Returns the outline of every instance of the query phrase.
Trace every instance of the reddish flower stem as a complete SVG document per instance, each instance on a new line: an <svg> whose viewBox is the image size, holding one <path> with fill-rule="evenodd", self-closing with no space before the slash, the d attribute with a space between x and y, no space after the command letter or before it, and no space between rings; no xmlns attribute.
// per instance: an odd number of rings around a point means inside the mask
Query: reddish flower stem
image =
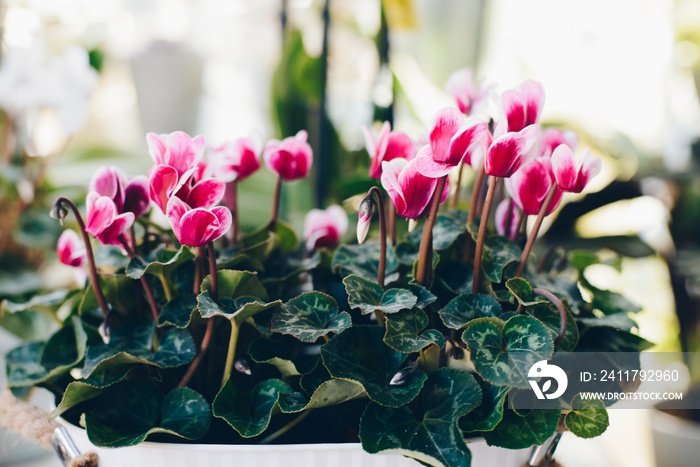
<svg viewBox="0 0 700 467"><path fill-rule="evenodd" d="M276 230L277 222L279 214L279 207L281 198L282 184L282 177L278 176L275 187L273 203L273 209L269 226L269 231L273 232Z"/></svg>
<svg viewBox="0 0 700 467"><path fill-rule="evenodd" d="M387 203L387 209L388 225L389 235L392 246L396 246L396 237L397 239L396 227L397 215L395 206L391 203Z"/></svg>
<svg viewBox="0 0 700 467"><path fill-rule="evenodd" d="M431 201L431 206L428 217L423 227L423 231L419 251L418 265L416 275L416 282L420 285L427 287L430 281L432 245L432 232L436 219L441 197L448 177L444 176L439 179Z"/></svg>
<svg viewBox="0 0 700 467"><path fill-rule="evenodd" d="M455 188L454 193L451 199L451 203L450 205L451 209L457 209L459 201L460 191L463 175L464 162L461 161L457 170L458 171L458 175Z"/></svg>
<svg viewBox="0 0 700 467"><path fill-rule="evenodd" d="M185 374L179 383L177 387L185 387L195 373L210 346L212 340L214 328L214 317L208 319L207 325L205 331L200 347L199 351L190 364ZM216 257L212 242L207 244L207 248L209 255L210 288L209 293L214 300L218 297L218 275L216 265ZM197 257L195 261L202 262L204 253L204 247L199 247L197 251ZM195 293L199 293L198 289Z"/></svg>
<svg viewBox="0 0 700 467"><path fill-rule="evenodd" d="M232 228L230 231L229 237L234 247L237 246L239 239L239 234L240 228L238 206L238 201L237 192L238 182L235 180L228 183L226 189L226 202L232 214Z"/></svg>
<svg viewBox="0 0 700 467"><path fill-rule="evenodd" d="M555 195L558 188L557 182L554 182L551 187L538 213L534 224L522 253L520 261L514 277L520 277L523 273L529 256L544 218Z"/></svg>
<svg viewBox="0 0 700 467"><path fill-rule="evenodd" d="M499 184L500 178L493 177L488 189L480 221L474 259L473 273L472 292L474 293L478 293L481 285L481 271L482 259L487 227L492 205L493 199L496 192L496 186Z"/></svg>
<svg viewBox="0 0 700 467"><path fill-rule="evenodd" d="M85 224L81 215L77 207L73 201L68 198L62 197L57 199L53 209L63 209L63 204L67 205L71 210L76 218L85 248L88 261L88 268L93 291L105 319L108 317L109 309L106 300L100 286L94 255L89 237L85 229ZM63 222L60 216L59 221Z"/></svg>
<svg viewBox="0 0 700 467"><path fill-rule="evenodd" d="M140 277L140 281L144 290L154 322L157 323L159 314L159 312L153 292L147 280L145 275ZM119 238L122 245L130 258L134 258L136 255L134 249L130 246L124 233Z"/></svg>
<svg viewBox="0 0 700 467"><path fill-rule="evenodd" d="M560 319L560 327L559 332L554 342L555 345L560 345L564 338L567 326L568 317L565 309L563 304L560 299L550 292L546 290L538 288L533 288L533 294L547 299L556 307L559 313Z"/></svg>

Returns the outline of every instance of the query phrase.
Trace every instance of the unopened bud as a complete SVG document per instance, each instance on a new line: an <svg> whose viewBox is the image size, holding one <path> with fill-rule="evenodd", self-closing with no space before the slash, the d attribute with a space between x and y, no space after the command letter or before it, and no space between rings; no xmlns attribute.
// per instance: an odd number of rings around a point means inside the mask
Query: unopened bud
<svg viewBox="0 0 700 467"><path fill-rule="evenodd" d="M414 219L409 219L408 230L409 232L413 232L417 226L418 225L418 221Z"/></svg>
<svg viewBox="0 0 700 467"><path fill-rule="evenodd" d="M252 373L249 362L246 358L239 358L234 361L234 369L239 372L247 375L251 375Z"/></svg>
<svg viewBox="0 0 700 467"><path fill-rule="evenodd" d="M58 220L61 225L63 225L63 221L67 216L69 212L68 209L63 206L62 201L58 200L54 205L49 213L51 218Z"/></svg>
<svg viewBox="0 0 700 467"><path fill-rule="evenodd" d="M418 368L418 364L417 360L412 362L408 362L409 366L400 370L394 374L389 384L392 386L401 386L407 383L411 376Z"/></svg>
<svg viewBox="0 0 700 467"><path fill-rule="evenodd" d="M366 238L370 228L371 220L376 210L376 204L372 195L370 192L361 202L359 208L357 231L358 244L362 244Z"/></svg>

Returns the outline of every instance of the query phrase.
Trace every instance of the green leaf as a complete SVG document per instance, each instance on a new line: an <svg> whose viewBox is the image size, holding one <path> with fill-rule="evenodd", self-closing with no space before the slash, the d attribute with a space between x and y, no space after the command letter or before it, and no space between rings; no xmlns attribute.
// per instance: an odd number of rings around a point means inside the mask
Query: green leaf
<svg viewBox="0 0 700 467"><path fill-rule="evenodd" d="M433 303L437 300L437 296L433 294L426 288L422 286L417 284L412 283L408 285L408 289L417 297L417 302L415 306L422 309Z"/></svg>
<svg viewBox="0 0 700 467"><path fill-rule="evenodd" d="M530 388L527 378L527 371L535 363L541 360L551 358L553 351L553 340L549 331L540 321L530 316L516 315L505 323L495 318L483 318L472 321L463 333L462 338L467 344L471 352L471 359L479 375L487 381L497 385L524 388Z"/></svg>
<svg viewBox="0 0 700 467"><path fill-rule="evenodd" d="M254 437L263 433L269 426L273 411L276 407L285 412L295 412L303 409L306 404L306 399L285 382L277 379L269 379L261 382L251 387L244 382L229 379L216 396L212 405L214 417L223 418L237 433L246 438Z"/></svg>
<svg viewBox="0 0 700 467"><path fill-rule="evenodd" d="M557 429L561 412L557 410L547 409L534 409L529 411L526 416L520 416L514 410L506 409L500 423L491 431L482 433L486 441L491 446L498 446L510 449L524 449L536 445L541 445L554 434Z"/></svg>
<svg viewBox="0 0 700 467"><path fill-rule="evenodd" d="M78 317L74 316L46 342L33 342L23 344L9 352L6 356L8 387L32 386L48 380L59 375L66 373L80 363L86 353L87 336Z"/></svg>
<svg viewBox="0 0 700 467"><path fill-rule="evenodd" d="M218 298L237 298L245 296L250 296L255 297L264 301L268 301L268 295L265 288L256 274L248 271L228 270L220 270L217 272L218 284ZM210 292L211 288L211 276L209 275L202 281L201 292Z"/></svg>
<svg viewBox="0 0 700 467"><path fill-rule="evenodd" d="M592 265L598 264L600 263L600 259L597 254L587 250L570 250L568 256L569 264L581 274L582 274L585 269Z"/></svg>
<svg viewBox="0 0 700 467"><path fill-rule="evenodd" d="M500 236L495 235L487 238L485 243L482 260L482 271L490 280L497 283L502 280L502 274L505 267L514 262L519 261L521 254L521 250L516 244L505 238Z"/></svg>
<svg viewBox="0 0 700 467"><path fill-rule="evenodd" d="M515 298L520 305L524 306L528 306L540 303L547 303L547 300L541 297L534 295L532 287L526 280L520 277L512 278L506 281L506 287Z"/></svg>
<svg viewBox="0 0 700 467"><path fill-rule="evenodd" d="M473 294L469 293L460 295L451 300L445 307L441 309L438 313L443 322L448 328L455 329L461 329L470 321L477 318L492 317L496 317L502 313L502 309L500 303L494 297L484 294Z"/></svg>
<svg viewBox="0 0 700 467"><path fill-rule="evenodd" d="M227 251L218 259L218 267L221 269L245 269L240 266L248 266L252 267L257 271L262 271L264 268L263 262L269 257L275 246L276 242L276 234L268 232L265 238L256 242L252 242L245 243L239 248Z"/></svg>
<svg viewBox="0 0 700 467"><path fill-rule="evenodd" d="M592 303L593 307L599 310L606 315L620 313L636 312L641 311L642 308L632 303L621 294L607 290L600 289L592 285L582 277L581 282L584 288L588 289L592 295Z"/></svg>
<svg viewBox="0 0 700 467"><path fill-rule="evenodd" d="M176 297L167 303L162 309L158 319L157 327L172 326L180 329L184 329L188 327L191 321L193 314L197 308L197 301L195 296L191 294L184 294Z"/></svg>
<svg viewBox="0 0 700 467"><path fill-rule="evenodd" d="M197 306L202 317L206 319L216 316L222 316L229 320L235 320L237 324L241 324L250 318L258 314L276 308L282 304L279 300L267 303L262 303L254 297L243 296L234 299L225 297L214 301L208 292L203 292L197 296Z"/></svg>
<svg viewBox="0 0 700 467"><path fill-rule="evenodd" d="M458 238L466 232L465 225L454 218L440 213L437 217L432 233L433 239L432 245L434 250L441 251L448 249ZM421 240L424 223L408 234L408 241L414 245L419 245Z"/></svg>
<svg viewBox="0 0 700 467"><path fill-rule="evenodd" d="M274 366L279 369L283 376L297 376L311 372L318 357L303 354L299 355L299 342L291 337L279 335L273 335L268 338L260 338L253 341L248 350L249 355L252 360L257 363L266 363Z"/></svg>
<svg viewBox="0 0 700 467"><path fill-rule="evenodd" d="M196 353L196 346L188 330L175 328L167 330L163 336L157 351L152 351L153 323L125 323L113 331L109 343L92 346L88 346L82 373L83 377L89 377L95 372L103 371L113 367L141 363L162 368L172 368L184 365L190 362Z"/></svg>
<svg viewBox="0 0 700 467"><path fill-rule="evenodd" d="M211 420L211 409L203 396L189 388L176 388L163 397L159 387L154 382L139 380L131 380L119 384L110 388L103 396L98 399L93 410L85 414L85 423L88 436L91 442L98 447L124 447L136 445L143 441L151 434L164 433L191 440L202 438L208 431Z"/></svg>
<svg viewBox="0 0 700 467"><path fill-rule="evenodd" d="M354 274L347 276L342 280L348 295L348 301L351 307L359 310L364 314L369 314L379 311L389 314L396 313L402 310L411 308L417 304L417 297L411 292L405 289L390 289L385 291L376 283Z"/></svg>
<svg viewBox="0 0 700 467"><path fill-rule="evenodd" d="M580 317L576 321L590 328L593 327L609 327L623 331L629 332L638 327L637 323L625 313L615 313L617 314L606 315L602 317Z"/></svg>
<svg viewBox="0 0 700 467"><path fill-rule="evenodd" d="M387 408L375 403L370 403L362 416L359 435L364 449L370 453L392 452L416 459L424 464L439 466L466 467L471 466L471 454L458 427L458 419L467 414L481 403L481 390L474 377L465 371L443 368L432 373L428 378L422 391L417 408L402 407L398 408Z"/></svg>
<svg viewBox="0 0 700 467"><path fill-rule="evenodd" d="M293 228L288 224L278 219L276 223L276 228L274 233L273 231L274 246L278 247L284 252L291 252L296 250L299 245L299 240ZM256 231L246 236L242 240L242 244L246 247L259 245L265 242L270 238L269 226L266 224Z"/></svg>
<svg viewBox="0 0 700 467"><path fill-rule="evenodd" d="M380 255L380 244L378 240L373 241L367 241L360 245L341 245L335 252L332 261L332 270L337 271L342 270L343 275L356 274L368 280L376 280ZM386 274L390 275L398 269L398 260L391 245L387 245Z"/></svg>
<svg viewBox="0 0 700 467"><path fill-rule="evenodd" d="M502 420L504 411L505 400L510 388L506 386L498 386L491 384L484 380L478 379L482 392L482 403L475 409L465 416L460 419L459 424L461 430L466 433L490 431Z"/></svg>
<svg viewBox="0 0 700 467"><path fill-rule="evenodd" d="M577 394L572 401L571 406L571 411L567 413L564 419L564 423L569 430L578 437L585 438L591 438L596 437L605 432L609 424L608 414L603 401L597 399L585 400L581 398L580 394Z"/></svg>
<svg viewBox="0 0 700 467"><path fill-rule="evenodd" d="M420 333L427 327L429 320L427 314L421 309L416 308L411 310L405 310L395 314L386 316L386 331L384 337L384 341L388 346L397 351L403 353L410 353L417 352L426 347L434 344L441 348L445 346L445 337L438 331L433 329Z"/></svg>
<svg viewBox="0 0 700 467"><path fill-rule="evenodd" d="M346 312L339 312L338 306L333 298L320 292L306 292L290 300L284 304L274 313L272 321L272 332L291 335L303 342L312 343L330 333L339 333L352 325L351 316Z"/></svg>
<svg viewBox="0 0 700 467"><path fill-rule="evenodd" d="M126 274L133 279L139 279L146 273L156 276L168 275L180 265L195 259L189 247L183 245L176 251L167 249L163 246L160 246L154 250L145 258L138 256L133 257L129 262L126 268Z"/></svg>
<svg viewBox="0 0 700 467"><path fill-rule="evenodd" d="M106 300L110 307L126 316L130 316L136 307L136 299L141 295L140 284L127 276L122 274L109 274L101 273L99 279L101 288ZM102 315L92 287L88 287L82 298L79 308L79 312L83 317L91 314Z"/></svg>
<svg viewBox="0 0 700 467"><path fill-rule="evenodd" d="M561 319L558 311L555 306L550 303L543 303L530 306L525 308L526 313L538 319L547 327L551 334L553 339L556 339L560 331ZM576 320L565 305L567 316L567 324L562 342L559 345L557 349L568 352L574 351L579 339L579 332Z"/></svg>
<svg viewBox="0 0 700 467"><path fill-rule="evenodd" d="M446 288L451 292L455 294L460 294L469 293L472 291L473 273L473 266L468 264L458 263L452 263L447 271L441 272L440 279Z"/></svg>
<svg viewBox="0 0 700 467"><path fill-rule="evenodd" d="M391 349L383 343L384 330L377 326L354 326L335 337L321 348L321 353L324 365L333 377L355 381L362 385L371 400L385 406L392 407L399 407L413 400L419 393L427 376L420 370L416 370L404 385L390 385L391 380L398 371L405 367L406 355Z"/></svg>
<svg viewBox="0 0 700 467"><path fill-rule="evenodd" d="M0 313L17 313L27 311L42 311L53 312L57 308L64 303L69 293L69 290L57 290L46 294L40 295L35 295L29 300L23 303L17 303L7 300L3 300L0 304Z"/></svg>

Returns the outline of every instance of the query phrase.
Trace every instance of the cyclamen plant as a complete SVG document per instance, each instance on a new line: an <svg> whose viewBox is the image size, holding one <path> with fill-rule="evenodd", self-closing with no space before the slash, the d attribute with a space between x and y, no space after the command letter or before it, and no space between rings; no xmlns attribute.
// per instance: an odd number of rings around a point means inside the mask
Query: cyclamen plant
<svg viewBox="0 0 700 467"><path fill-rule="evenodd" d="M174 437L213 443L358 442L370 453L394 452L437 466L469 466L471 457L465 439L482 436L489 444L514 449L542 444L560 429L588 438L604 432L609 421L601 400L576 406L564 399L550 410L513 411L505 405L507 396L530 386L506 367L509 355L520 352L528 363L551 358L556 351L640 351L647 343L613 316L638 309L616 293L596 288L585 279L585 268L599 261L593 252L567 251L552 260L554 249L535 264L531 252L541 223L570 192L580 193L600 170L600 161L585 151L577 164L570 138L558 130L541 131L538 120L545 95L540 85L530 81L502 95L502 119L495 125L462 114L476 107L467 101L483 95L470 87L458 97L459 109L440 110L429 129L429 143L414 154L409 138L384 125L378 138L367 132L371 178L381 180L360 202L356 243L340 244L349 222L340 206L309 212L301 243L292 229L279 219L280 184L306 177L314 160L304 132L264 146L251 138L224 144L204 160L205 140L179 132L146 136L154 164L146 177L128 178L116 168L101 168L90 185L85 222L73 201L60 197L51 214L63 222L72 212L82 238L68 230L58 243L58 259L72 267L89 269L85 289L33 298L27 305L5 304L10 312L38 306L63 309L62 327L47 341L26 343L7 354L8 383L17 395L36 385L54 392L59 403L51 415L82 424L95 446L128 447L150 438L166 441ZM258 171L261 159L278 178L270 222L253 232L230 231L246 211L236 204L236 183ZM469 211L440 208L449 195L449 173L471 165L477 180ZM399 240L392 236L399 218L408 218L415 229ZM492 230L489 226L502 178L507 181ZM169 229L154 223L153 209L167 215ZM374 213L379 217L379 235L370 232ZM91 236L99 241L101 254L94 254ZM529 216L536 218L529 235L525 234ZM485 198L481 196L482 184L489 182Z"/></svg>

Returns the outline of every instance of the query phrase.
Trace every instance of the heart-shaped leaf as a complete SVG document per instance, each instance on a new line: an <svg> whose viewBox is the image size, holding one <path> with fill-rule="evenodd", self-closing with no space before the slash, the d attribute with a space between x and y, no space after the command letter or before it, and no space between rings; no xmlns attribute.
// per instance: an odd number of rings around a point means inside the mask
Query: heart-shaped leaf
<svg viewBox="0 0 700 467"><path fill-rule="evenodd" d="M332 270L337 271L342 270L343 275L356 274L366 279L373 280L377 279L379 259L380 257L380 242L376 240L374 241L367 241L359 245L342 245L335 251L332 261ZM396 271L399 264L393 248L387 244L386 274L389 275Z"/></svg>
<svg viewBox="0 0 700 467"><path fill-rule="evenodd" d="M471 463L471 454L458 427L458 420L478 406L481 401L481 389L472 375L464 371L445 368L431 373L427 380L419 398L418 407L387 408L375 403L369 403L361 419L359 435L364 449L370 453L391 452L414 458L424 464L455 467L469 467Z"/></svg>
<svg viewBox="0 0 700 467"><path fill-rule="evenodd" d="M303 395L295 391L289 384L277 379L268 379L253 386L230 378L215 397L212 407L214 416L224 419L237 433L246 438L254 437L263 433L269 426L273 411L276 407L286 413L298 412L306 406L307 402Z"/></svg>
<svg viewBox="0 0 700 467"><path fill-rule="evenodd" d="M622 313L617 313L615 314L607 315L599 318L597 317L579 317L576 321L588 327L609 327L627 332L631 332L633 329L638 327L636 322L626 314Z"/></svg>
<svg viewBox="0 0 700 467"><path fill-rule="evenodd" d="M593 307L599 310L606 315L620 313L637 312L642 310L642 308L631 302L622 295L618 293L602 289L595 287L582 277L581 282L584 288L588 289L592 295L592 303Z"/></svg>
<svg viewBox="0 0 700 467"><path fill-rule="evenodd" d="M297 376L311 372L319 357L301 353L300 350L301 344L293 337L276 334L269 337L260 338L253 341L249 347L248 352L251 359L257 363L266 363L275 366L284 376Z"/></svg>
<svg viewBox="0 0 700 467"><path fill-rule="evenodd" d="M194 257L189 247L183 245L176 251L167 249L161 246L152 251L145 259L139 256L133 257L129 262L126 268L126 274L133 279L139 279L146 273L156 276L160 276L165 275L166 277L179 266L184 263L193 260Z"/></svg>
<svg viewBox="0 0 700 467"><path fill-rule="evenodd" d="M158 327L171 326L175 327L179 329L184 329L188 327L191 321L193 314L197 308L197 301L195 296L191 294L183 294L176 297L167 303L162 309L158 319Z"/></svg>
<svg viewBox="0 0 700 467"><path fill-rule="evenodd" d="M109 343L92 346L88 346L82 373L83 377L87 378L97 371L105 371L109 368L137 363L141 363L162 368L172 368L184 365L190 362L196 353L196 347L188 330L172 328L166 331L162 337L157 351L152 351L153 323L124 323L113 331Z"/></svg>
<svg viewBox="0 0 700 467"><path fill-rule="evenodd" d="M235 298L236 299L226 297L214 300L208 292L203 292L197 296L197 306L202 317L206 319L216 316L222 316L229 320L235 320L237 324L244 323L247 319L265 311L273 309L281 305L281 300L266 303L262 303L254 297L246 296Z"/></svg>
<svg viewBox="0 0 700 467"><path fill-rule="evenodd" d="M527 373L530 367L539 361L551 358L553 351L553 340L548 328L538 320L532 317L523 315L516 315L504 323L498 318L482 318L471 321L463 333L462 338L467 344L471 354L471 359L477 371L481 377L492 384L523 388L529 388Z"/></svg>
<svg viewBox="0 0 700 467"><path fill-rule="evenodd" d="M594 399L584 400L578 393L571 402L571 411L565 415L564 422L567 428L575 435L582 438L591 438L596 437L605 432L609 424L609 418L603 400Z"/></svg>
<svg viewBox="0 0 700 467"><path fill-rule="evenodd" d="M543 303L526 307L525 310L528 314L540 320L549 330L554 340L560 332L561 318L557 309L551 303ZM579 339L579 332L577 322L565 305L567 316L567 324L562 342L558 345L558 349L567 352L573 351Z"/></svg>
<svg viewBox="0 0 700 467"><path fill-rule="evenodd" d="M478 381L482 391L482 403L476 408L468 414L460 419L459 426L463 432L468 433L490 431L501 421L503 417L505 400L510 388L506 386L497 386L489 383L479 378Z"/></svg>
<svg viewBox="0 0 700 467"><path fill-rule="evenodd" d="M473 294L469 293L460 295L451 300L447 305L438 312L445 326L452 329L460 329L473 319L499 316L502 312L501 306L497 299L489 295L483 294Z"/></svg>
<svg viewBox="0 0 700 467"><path fill-rule="evenodd" d="M9 352L6 356L8 386L12 388L35 385L57 376L68 372L82 360L86 352L87 336L78 317L73 315L47 342L32 342L23 344Z"/></svg>
<svg viewBox="0 0 700 467"><path fill-rule="evenodd" d="M405 289L390 289L384 292L381 286L374 282L354 274L347 276L342 280L348 295L348 301L351 307L358 309L364 314L369 314L379 311L389 314L396 313L404 309L409 309L416 305L417 301L417 297L411 292Z"/></svg>
<svg viewBox="0 0 700 467"><path fill-rule="evenodd" d="M506 281L506 287L515 298L520 305L525 306L534 305L538 303L545 303L548 301L541 297L534 295L532 287L528 281L520 277L512 278Z"/></svg>
<svg viewBox="0 0 700 467"><path fill-rule="evenodd" d="M312 343L330 333L339 333L352 325L351 316L346 312L339 312L338 306L333 298L320 292L308 292L290 300L275 311L272 320L272 332L291 335L303 342Z"/></svg>
<svg viewBox="0 0 700 467"><path fill-rule="evenodd" d="M165 433L192 440L201 438L208 432L211 419L211 411L208 403L198 392L186 387L174 389L164 397L155 383L142 380L133 380L121 383L109 389L103 396L98 399L93 410L85 414L85 423L88 436L93 444L100 447L123 447L136 445L145 440L150 434Z"/></svg>
<svg viewBox="0 0 700 467"><path fill-rule="evenodd" d="M495 283L501 282L504 268L514 262L519 261L521 254L521 250L516 244L501 236L494 235L487 238L484 247L482 262L482 270L485 276Z"/></svg>
<svg viewBox="0 0 700 467"><path fill-rule="evenodd" d="M523 449L537 445L541 445L554 434L558 426L561 411L549 409L532 409L524 417L512 410L505 408L502 421L491 431L484 432L483 436L489 445L503 447L509 449Z"/></svg>
<svg viewBox="0 0 700 467"><path fill-rule="evenodd" d="M415 306L422 309L433 303L437 300L437 296L432 293L426 288L420 285L414 283L408 284L408 289L417 297L417 301Z"/></svg>
<svg viewBox="0 0 700 467"><path fill-rule="evenodd" d="M370 399L382 405L390 407L399 407L405 405L417 396L427 376L420 370L415 370L404 384L396 385L391 384L392 379L398 371L405 367L406 355L396 351L385 345L383 341L384 330L377 326L354 326L335 337L321 348L321 353L324 365L333 377L356 381L365 389Z"/></svg>
<svg viewBox="0 0 700 467"><path fill-rule="evenodd" d="M17 303L7 300L0 301L0 314L7 312L8 313L17 313L27 311L42 311L53 312L57 308L64 303L69 293L69 290L57 290L46 294L40 295L35 295L28 301L21 303Z"/></svg>
<svg viewBox="0 0 700 467"><path fill-rule="evenodd" d="M237 298L245 296L250 296L255 297L263 301L268 301L268 294L257 274L248 271L228 270L220 270L217 272L218 284L218 298ZM201 287L201 292L210 292L211 288L211 277L209 274L203 281Z"/></svg>
<svg viewBox="0 0 700 467"><path fill-rule="evenodd" d="M410 353L417 352L426 347L434 344L441 348L445 346L445 338L438 330L431 329L422 333L423 329L428 325L429 320L427 314L422 310L417 308L410 310L405 310L395 314L386 316L386 331L384 337L384 341L388 346L397 351L403 353Z"/></svg>

